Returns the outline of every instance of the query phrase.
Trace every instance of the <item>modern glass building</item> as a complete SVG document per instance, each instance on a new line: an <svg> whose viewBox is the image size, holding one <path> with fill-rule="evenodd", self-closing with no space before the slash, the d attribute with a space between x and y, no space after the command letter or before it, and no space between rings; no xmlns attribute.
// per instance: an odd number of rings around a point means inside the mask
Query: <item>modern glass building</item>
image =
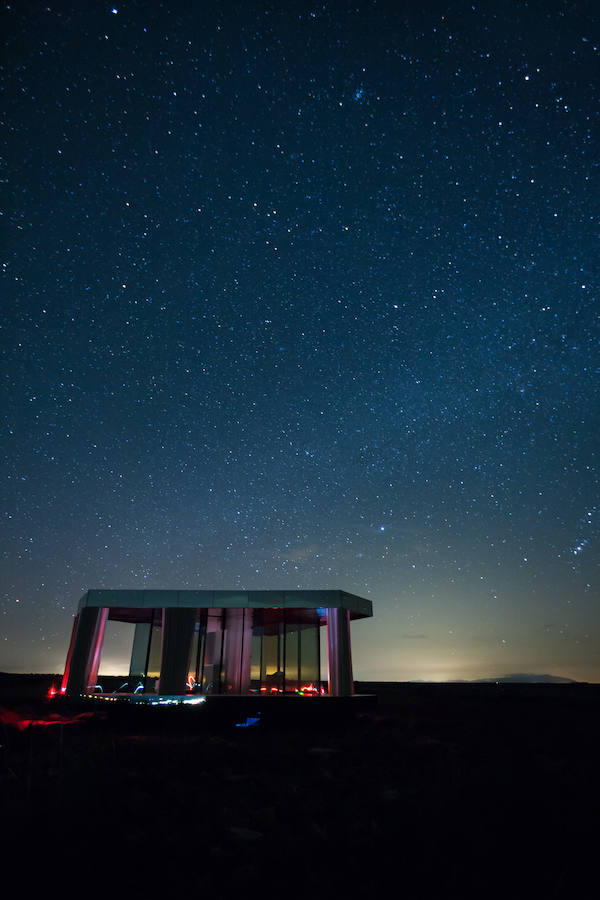
<svg viewBox="0 0 600 900"><path fill-rule="evenodd" d="M126 693L181 695L186 693L213 694L325 694L348 697L353 691L350 634L350 620L372 616L372 602L344 591L327 591L90 590L81 598L75 619L61 691L71 696L93 691L97 682L107 622L131 623L133 636L128 680L121 690ZM321 659L326 647L327 677L322 677Z"/></svg>

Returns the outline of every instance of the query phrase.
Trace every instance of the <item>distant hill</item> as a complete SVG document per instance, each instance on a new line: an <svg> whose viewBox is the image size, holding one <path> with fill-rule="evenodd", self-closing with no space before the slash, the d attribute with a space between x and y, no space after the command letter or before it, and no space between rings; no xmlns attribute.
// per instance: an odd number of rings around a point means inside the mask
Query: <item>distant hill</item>
<svg viewBox="0 0 600 900"><path fill-rule="evenodd" d="M470 683L563 683L568 683L572 684L577 683L574 679L546 674L522 673L514 673L502 676L495 678L478 679Z"/></svg>
<svg viewBox="0 0 600 900"><path fill-rule="evenodd" d="M402 689L408 685L461 685L465 686L487 684L576 684L585 683L565 677L547 674L529 673L511 673L503 676L475 679L477 680L456 679L440 682L417 679L402 682L382 681L356 681L356 690L366 692L376 690L386 691Z"/></svg>

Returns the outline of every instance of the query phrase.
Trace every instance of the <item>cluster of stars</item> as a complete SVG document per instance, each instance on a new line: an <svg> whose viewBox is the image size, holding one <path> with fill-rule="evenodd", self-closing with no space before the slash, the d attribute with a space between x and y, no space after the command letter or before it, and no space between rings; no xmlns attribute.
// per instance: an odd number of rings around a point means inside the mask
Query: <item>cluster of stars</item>
<svg viewBox="0 0 600 900"><path fill-rule="evenodd" d="M595 556L598 547L597 208L593 186L598 47L590 37L596 24L556 1L541 14L525 5L510 15L475 4L463 13L426 8L400 13L392 3L291 10L272 3L175 11L161 6L7 8L6 137L10 152L3 267L6 294L2 609L9 631L7 666L15 666L45 638L60 666L77 596L89 587L342 587L374 599L378 678L415 677L449 654L457 675L561 666L561 673L590 677L595 663L580 654L598 628ZM356 634L362 677L376 674L369 639ZM543 626L569 617L564 634ZM401 643L414 626L420 641Z"/></svg>

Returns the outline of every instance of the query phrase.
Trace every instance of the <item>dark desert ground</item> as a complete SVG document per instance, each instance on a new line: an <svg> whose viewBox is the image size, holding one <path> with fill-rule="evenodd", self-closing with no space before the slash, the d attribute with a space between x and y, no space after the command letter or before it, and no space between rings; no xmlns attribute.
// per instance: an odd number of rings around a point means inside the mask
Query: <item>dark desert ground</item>
<svg viewBox="0 0 600 900"><path fill-rule="evenodd" d="M377 699L339 704L317 698L294 698L282 704L258 700L256 710L229 703L230 697L195 708L139 709L98 701L87 707L43 699L53 677L2 675L0 681L3 714L1 772L5 853L29 891L47 893L50 884L68 894L94 892L152 896L155 891L282 897L324 895L430 897L593 897L597 888L599 684L356 684L358 691ZM71 719L81 712L93 713L68 724L47 724L55 716ZM260 720L257 725L237 727L249 715Z"/></svg>

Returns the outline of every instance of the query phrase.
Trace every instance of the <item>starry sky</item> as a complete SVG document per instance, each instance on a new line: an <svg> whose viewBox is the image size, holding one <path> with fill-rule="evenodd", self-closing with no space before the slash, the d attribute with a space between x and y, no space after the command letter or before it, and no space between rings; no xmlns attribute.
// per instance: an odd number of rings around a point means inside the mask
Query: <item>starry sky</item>
<svg viewBox="0 0 600 900"><path fill-rule="evenodd" d="M375 617L352 625L355 677L385 680L479 678L526 671L600 682L598 434L600 15L594 2L275 2L16 2L2 5L3 88L2 495L0 670L62 671L77 600L87 588L342 588L373 600Z"/></svg>

